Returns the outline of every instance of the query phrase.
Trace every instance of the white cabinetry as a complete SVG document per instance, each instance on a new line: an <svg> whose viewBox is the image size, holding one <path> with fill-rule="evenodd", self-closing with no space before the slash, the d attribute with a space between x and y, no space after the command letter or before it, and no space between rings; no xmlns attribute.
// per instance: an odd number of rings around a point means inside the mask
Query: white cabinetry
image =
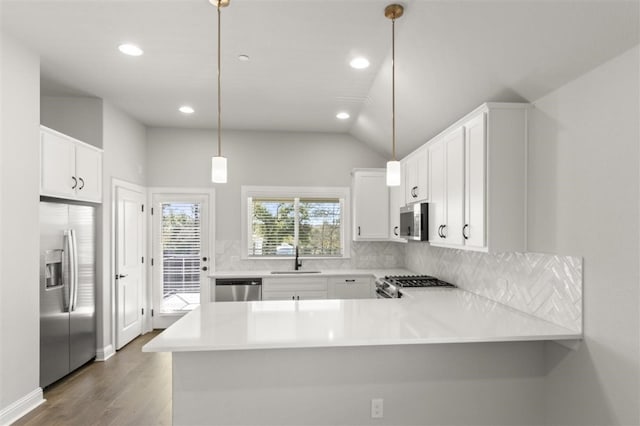
<svg viewBox="0 0 640 426"><path fill-rule="evenodd" d="M417 150L412 153L402 161L404 185L404 204L427 201L429 197L428 186L428 151L426 146L422 146Z"/></svg>
<svg viewBox="0 0 640 426"><path fill-rule="evenodd" d="M429 240L434 245L494 252L511 251L523 251L526 247L525 200L526 178L526 125L528 104L491 104L482 106L452 126L428 144L429 156L429 180L431 185L429 213Z"/></svg>
<svg viewBox="0 0 640 426"><path fill-rule="evenodd" d="M102 150L45 127L41 125L40 142L40 154L41 168L40 195L95 202L102 202Z"/></svg>
<svg viewBox="0 0 640 426"><path fill-rule="evenodd" d="M396 186L392 187L389 187L389 233L391 241L404 242L408 241L400 236L400 208L405 205L404 200L404 193L402 190L402 186Z"/></svg>
<svg viewBox="0 0 640 426"><path fill-rule="evenodd" d="M301 277L297 276L296 277L278 278L267 278L263 279L262 300L300 300L323 299L327 299L328 293L327 278L321 278Z"/></svg>
<svg viewBox="0 0 640 426"><path fill-rule="evenodd" d="M374 298L374 286L372 278L368 277L345 276L343 277L333 277L328 280L328 297L331 299L359 299Z"/></svg>
<svg viewBox="0 0 640 426"><path fill-rule="evenodd" d="M357 169L352 172L353 204L353 241L378 241L389 240L389 191L386 185L386 171L383 169Z"/></svg>

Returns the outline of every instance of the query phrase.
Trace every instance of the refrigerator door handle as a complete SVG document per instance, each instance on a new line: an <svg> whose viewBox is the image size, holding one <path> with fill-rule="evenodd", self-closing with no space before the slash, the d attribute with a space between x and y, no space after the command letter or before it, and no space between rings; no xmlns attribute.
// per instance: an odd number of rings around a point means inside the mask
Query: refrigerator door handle
<svg viewBox="0 0 640 426"><path fill-rule="evenodd" d="M71 248L69 259L70 259L70 282L71 286L70 299L70 307L69 311L74 312L77 305L78 289L78 274L77 251L77 247L76 234L74 230L70 228L69 233L70 248Z"/></svg>
<svg viewBox="0 0 640 426"><path fill-rule="evenodd" d="M71 271L72 267L71 262L71 238L69 230L64 230L63 251L63 288L64 308L66 312L71 312L72 286L72 282Z"/></svg>

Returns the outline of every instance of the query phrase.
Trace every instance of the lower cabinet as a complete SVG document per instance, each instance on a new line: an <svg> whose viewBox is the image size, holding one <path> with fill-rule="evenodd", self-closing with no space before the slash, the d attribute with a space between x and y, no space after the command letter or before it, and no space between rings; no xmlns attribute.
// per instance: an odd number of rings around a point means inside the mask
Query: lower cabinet
<svg viewBox="0 0 640 426"><path fill-rule="evenodd" d="M326 278L296 277L287 278L267 278L263 279L262 300L302 300L327 299L328 295L328 287Z"/></svg>
<svg viewBox="0 0 640 426"><path fill-rule="evenodd" d="M297 276L293 277L264 278L262 286L262 300L303 300L326 299L363 299L375 297L374 282L373 278L368 276L346 276L325 278L315 277L301 277Z"/></svg>
<svg viewBox="0 0 640 426"><path fill-rule="evenodd" d="M358 277L347 276L343 277L334 277L329 279L328 284L328 297L331 299L359 299L374 298L374 286L373 279L369 277Z"/></svg>

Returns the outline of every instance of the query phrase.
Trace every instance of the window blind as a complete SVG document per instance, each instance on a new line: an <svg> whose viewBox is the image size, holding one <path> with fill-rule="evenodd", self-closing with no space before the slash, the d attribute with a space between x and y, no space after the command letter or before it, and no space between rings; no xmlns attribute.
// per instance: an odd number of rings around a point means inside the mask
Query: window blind
<svg viewBox="0 0 640 426"><path fill-rule="evenodd" d="M293 256L297 245L301 256L325 257L334 257L342 255L341 200L337 198L262 198L254 198L249 199L248 206L250 210L249 215L251 219L251 236L248 240L248 254L255 257L264 256Z"/></svg>

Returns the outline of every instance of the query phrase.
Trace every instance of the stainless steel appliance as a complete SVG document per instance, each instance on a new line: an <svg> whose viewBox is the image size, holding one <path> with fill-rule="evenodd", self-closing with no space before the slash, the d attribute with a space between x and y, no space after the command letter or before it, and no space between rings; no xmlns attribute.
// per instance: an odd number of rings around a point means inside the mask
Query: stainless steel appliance
<svg viewBox="0 0 640 426"><path fill-rule="evenodd" d="M95 286L95 210L92 206L47 202L40 202L40 387L47 386L96 357Z"/></svg>
<svg viewBox="0 0 640 426"><path fill-rule="evenodd" d="M405 207L401 207L400 212L400 236L409 240L424 241L428 241L428 203L416 203Z"/></svg>
<svg viewBox="0 0 640 426"><path fill-rule="evenodd" d="M215 302L232 301L256 301L262 299L262 278L217 278L215 281Z"/></svg>
<svg viewBox="0 0 640 426"><path fill-rule="evenodd" d="M386 276L377 280L376 281L376 294L377 298L398 298L402 297L401 289L409 287L445 287L452 288L456 285L441 280L432 276L422 275L404 275L400 276Z"/></svg>

